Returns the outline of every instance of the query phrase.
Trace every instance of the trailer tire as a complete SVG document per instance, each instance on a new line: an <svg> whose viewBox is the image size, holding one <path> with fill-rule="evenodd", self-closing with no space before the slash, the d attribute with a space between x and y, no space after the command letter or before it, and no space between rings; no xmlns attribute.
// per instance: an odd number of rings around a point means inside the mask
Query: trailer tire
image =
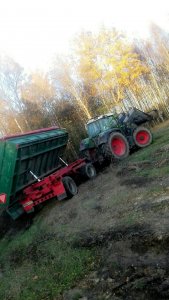
<svg viewBox="0 0 169 300"><path fill-rule="evenodd" d="M92 165L94 164L88 163L83 167L83 176L87 179L92 179L96 177L96 170L94 166Z"/></svg>
<svg viewBox="0 0 169 300"><path fill-rule="evenodd" d="M139 127L134 131L133 136L134 142L139 148L143 148L149 146L152 142L152 136L151 131L144 127Z"/></svg>
<svg viewBox="0 0 169 300"><path fill-rule="evenodd" d="M66 177L63 177L62 181L68 197L69 199L76 195L78 193L78 189L76 184L74 180L70 177L68 176L64 176Z"/></svg>
<svg viewBox="0 0 169 300"><path fill-rule="evenodd" d="M112 156L117 159L123 159L127 157L128 157L129 153L129 144L125 136L119 132L115 132L111 134L108 141L108 145Z"/></svg>

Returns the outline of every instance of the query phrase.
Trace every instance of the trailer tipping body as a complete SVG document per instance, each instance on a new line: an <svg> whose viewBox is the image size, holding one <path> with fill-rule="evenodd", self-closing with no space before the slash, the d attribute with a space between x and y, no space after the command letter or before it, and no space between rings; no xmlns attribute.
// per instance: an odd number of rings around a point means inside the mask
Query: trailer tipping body
<svg viewBox="0 0 169 300"><path fill-rule="evenodd" d="M35 207L44 202L52 198L55 198L61 200L69 196L74 196L77 192L77 187L74 180L78 177L83 176L90 178L95 175L95 170L93 169L91 164L87 163L85 159L79 159L63 167L64 160L61 158L66 147L68 140L68 132L64 129L53 127L52 128L42 129L30 132L24 134L8 136L0 139L0 206L5 208L9 215L14 219L16 219L25 212L29 213L33 212Z"/></svg>

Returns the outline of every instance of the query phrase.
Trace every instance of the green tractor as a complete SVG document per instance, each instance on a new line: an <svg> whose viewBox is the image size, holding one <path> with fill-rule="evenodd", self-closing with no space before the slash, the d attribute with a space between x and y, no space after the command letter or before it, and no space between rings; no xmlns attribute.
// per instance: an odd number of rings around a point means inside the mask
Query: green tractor
<svg viewBox="0 0 169 300"><path fill-rule="evenodd" d="M80 152L83 154L81 155L94 163L101 163L107 161L111 161L112 158L120 159L121 160L127 157L132 149L137 148L142 148L146 147L151 144L152 140L152 135L150 131L145 127L140 126L142 124L152 120L151 116L135 108L130 109L128 113L124 113L117 115L111 114L113 113L103 115L95 118L88 121L86 125L86 129L89 137L81 141L80 146Z"/></svg>

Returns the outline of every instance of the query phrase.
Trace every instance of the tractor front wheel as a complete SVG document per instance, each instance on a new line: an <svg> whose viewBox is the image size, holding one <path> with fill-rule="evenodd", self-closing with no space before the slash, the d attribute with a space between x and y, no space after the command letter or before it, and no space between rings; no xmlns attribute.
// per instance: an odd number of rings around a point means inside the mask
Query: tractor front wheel
<svg viewBox="0 0 169 300"><path fill-rule="evenodd" d="M127 140L124 135L123 135L119 132L115 132L110 135L108 143L110 152L113 156L114 157L118 159L123 159L127 157L128 157L129 153L129 145Z"/></svg>
<svg viewBox="0 0 169 300"><path fill-rule="evenodd" d="M151 144L152 142L152 136L151 131L144 127L138 127L134 132L133 136L134 140L135 143L138 147L143 148Z"/></svg>

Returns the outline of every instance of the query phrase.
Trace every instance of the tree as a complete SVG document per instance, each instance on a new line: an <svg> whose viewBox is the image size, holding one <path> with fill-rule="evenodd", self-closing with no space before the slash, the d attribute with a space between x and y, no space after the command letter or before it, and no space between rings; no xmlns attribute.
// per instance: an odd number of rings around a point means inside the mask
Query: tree
<svg viewBox="0 0 169 300"><path fill-rule="evenodd" d="M51 78L55 85L56 81L59 87L60 91L69 94L70 98L76 101L76 104L79 109L79 111L83 112L83 115L81 115L82 119L90 119L91 117L90 111L87 104L86 97L83 86L77 75L76 64L77 64L76 59L73 59L73 57L67 57L65 58L57 57L54 62L54 66L52 70L51 71Z"/></svg>
<svg viewBox="0 0 169 300"><path fill-rule="evenodd" d="M23 105L21 98L21 87L25 78L25 76L23 68L17 63L12 59L8 57L3 57L5 58L0 58L0 88L1 114L5 119L5 115L10 117L9 118L10 122L8 125L8 129L6 129L6 124L3 131L6 132L13 132L18 131L23 132L27 127L27 121L24 117L22 118L18 118L18 114L23 111L24 106ZM13 119L13 123L11 119L11 117Z"/></svg>
<svg viewBox="0 0 169 300"><path fill-rule="evenodd" d="M47 127L52 125L56 125L58 123L56 115L54 114L55 106L54 108L55 91L54 87L52 85L49 80L48 75L41 72L37 72L32 74L22 87L21 93L23 104L24 102L24 113L29 121L29 127L32 129L36 129L42 127ZM34 116L33 114L34 111Z"/></svg>
<svg viewBox="0 0 169 300"><path fill-rule="evenodd" d="M103 28L98 34L86 33L81 34L76 41L76 47L75 49L77 57L78 67L78 73L83 83L93 91L93 94L99 96L105 106L109 109L114 105L119 104L125 96L127 89L132 87L133 91L137 91L139 87L139 81L140 77L148 73L148 69L145 63L140 60L138 54L134 52L134 50L125 37L125 36L113 29L110 30Z"/></svg>

